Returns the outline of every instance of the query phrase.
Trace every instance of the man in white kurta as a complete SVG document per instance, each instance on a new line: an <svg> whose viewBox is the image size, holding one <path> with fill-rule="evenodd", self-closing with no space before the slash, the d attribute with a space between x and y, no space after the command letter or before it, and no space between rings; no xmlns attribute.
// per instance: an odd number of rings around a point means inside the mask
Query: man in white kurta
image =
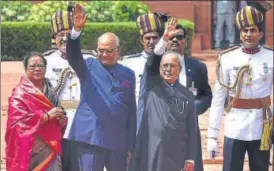
<svg viewBox="0 0 274 171"><path fill-rule="evenodd" d="M250 170L259 171L268 171L269 163L269 148L271 141L268 141L271 135L266 133L267 127L266 125L271 126L272 119L272 114L269 108L270 104L270 97L273 85L273 50L267 48L258 44L263 34L261 30L262 14L254 8L247 6L237 13L236 20L237 26L240 31L240 35L242 42L242 46L231 49L226 51L221 54L218 62L220 65L216 74L217 79L215 85L212 104L209 117L208 138L207 149L213 159L217 154L217 139L219 135L221 122L226 98L230 99L228 103L228 113L226 114L224 132L225 137L224 142L223 171L242 171L245 153L248 152ZM232 87L239 77L239 81L235 88L227 88L227 86ZM243 68L246 68L242 75L240 72Z"/></svg>

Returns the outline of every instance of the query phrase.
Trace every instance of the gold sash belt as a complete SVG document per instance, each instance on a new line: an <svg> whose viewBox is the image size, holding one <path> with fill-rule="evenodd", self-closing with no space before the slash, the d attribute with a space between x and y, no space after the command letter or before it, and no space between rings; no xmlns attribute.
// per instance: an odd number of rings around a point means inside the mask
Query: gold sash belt
<svg viewBox="0 0 274 171"><path fill-rule="evenodd" d="M270 96L268 96L263 98L249 99L235 99L234 103L232 105L233 108L244 109L261 109L265 107L269 107L271 103L271 99ZM230 101L233 101L234 97L231 97L230 95Z"/></svg>

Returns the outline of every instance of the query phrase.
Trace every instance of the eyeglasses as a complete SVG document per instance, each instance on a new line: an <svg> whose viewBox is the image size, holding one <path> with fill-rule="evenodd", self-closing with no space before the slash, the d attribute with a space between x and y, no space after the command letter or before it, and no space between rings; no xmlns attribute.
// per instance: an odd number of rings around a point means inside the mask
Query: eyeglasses
<svg viewBox="0 0 274 171"><path fill-rule="evenodd" d="M33 65L28 65L28 69L33 70L36 68L41 69L39 70L45 69L45 65L43 64L31 64Z"/></svg>
<svg viewBox="0 0 274 171"><path fill-rule="evenodd" d="M186 36L181 34L177 34L179 35L176 35L170 38L169 40L173 40L175 38L178 40L182 40L186 38Z"/></svg>
<svg viewBox="0 0 274 171"><path fill-rule="evenodd" d="M109 55L110 54L111 54L116 51L119 46L116 47L112 49L103 49L97 48L97 52L98 54L102 54L105 53Z"/></svg>
<svg viewBox="0 0 274 171"><path fill-rule="evenodd" d="M163 70L172 69L178 66L179 65L167 63L166 64L162 64L161 67Z"/></svg>

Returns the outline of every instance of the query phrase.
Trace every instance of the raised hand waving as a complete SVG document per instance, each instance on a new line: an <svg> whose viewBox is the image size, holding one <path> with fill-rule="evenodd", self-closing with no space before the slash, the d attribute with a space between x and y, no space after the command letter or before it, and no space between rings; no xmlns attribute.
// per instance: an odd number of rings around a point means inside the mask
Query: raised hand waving
<svg viewBox="0 0 274 171"><path fill-rule="evenodd" d="M165 29L165 31L163 35L164 40L167 41L175 35L177 34L178 30L176 30L176 26L178 23L178 19L175 17L170 17L167 23L167 25Z"/></svg>
<svg viewBox="0 0 274 171"><path fill-rule="evenodd" d="M87 15L85 13L84 9L80 4L76 4L75 9L74 7L73 18L74 24L73 26L75 31L79 31L83 29L87 19Z"/></svg>

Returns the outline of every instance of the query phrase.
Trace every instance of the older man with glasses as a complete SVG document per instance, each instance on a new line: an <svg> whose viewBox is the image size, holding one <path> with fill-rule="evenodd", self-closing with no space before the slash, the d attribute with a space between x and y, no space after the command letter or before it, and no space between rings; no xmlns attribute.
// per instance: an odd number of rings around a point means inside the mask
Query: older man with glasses
<svg viewBox="0 0 274 171"><path fill-rule="evenodd" d="M102 171L105 166L108 171L126 171L127 163L131 158L131 153L134 147L135 142L136 124L136 111L135 88L135 76L132 70L117 63L120 51L119 43L119 39L114 33L105 33L98 38L97 49L97 59L91 58L84 60L80 46L80 35L87 19L82 6L76 5L74 12L74 23L70 38L68 39L67 50L68 61L80 79L81 89L81 94L80 103L75 115L69 135L69 139L77 142L77 153L74 155L78 157L73 164L76 171Z"/></svg>
<svg viewBox="0 0 274 171"><path fill-rule="evenodd" d="M194 98L193 94L185 87L178 82L179 74L182 68L180 61L180 53L169 51L164 54L162 58L155 55L148 57L145 68L146 75L144 84L146 89L144 99L144 111L137 137L135 149L134 149L132 161L129 167L129 171L181 171L182 169L185 171L194 171L194 161L196 157L197 143L197 118L195 113ZM185 166L181 166L183 162Z"/></svg>
<svg viewBox="0 0 274 171"><path fill-rule="evenodd" d="M212 93L211 88L208 82L208 78L207 69L206 65L198 60L191 57L185 55L185 46L187 42L187 32L181 24L177 24L174 30L167 31L162 37L156 46L154 52L158 55L162 55L166 50L176 52L180 54L180 62L182 67L181 71L179 75L179 83L185 87L189 88L192 92L194 96L196 112L197 116L204 113L210 106L212 98ZM195 171L203 171L203 167L201 145L201 140L200 131L198 131L198 148L196 157L195 162Z"/></svg>

